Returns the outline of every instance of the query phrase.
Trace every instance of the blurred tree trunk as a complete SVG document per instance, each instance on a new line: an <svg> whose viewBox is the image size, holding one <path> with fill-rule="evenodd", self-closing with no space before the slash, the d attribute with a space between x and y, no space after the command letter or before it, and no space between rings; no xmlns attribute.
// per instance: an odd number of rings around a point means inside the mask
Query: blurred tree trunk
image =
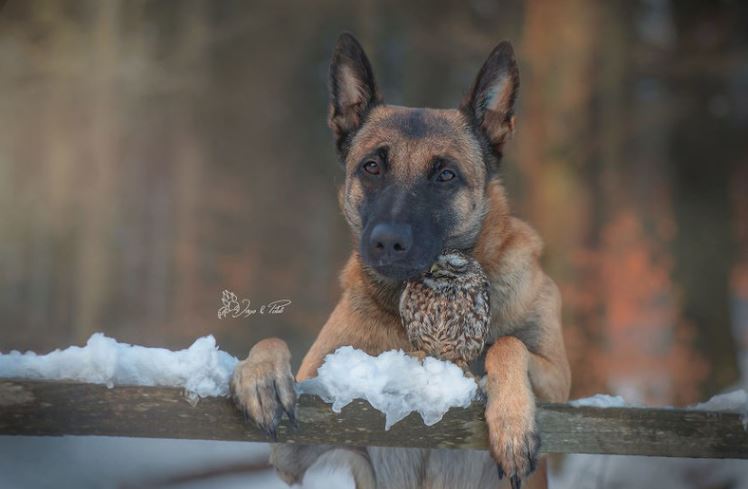
<svg viewBox="0 0 748 489"><path fill-rule="evenodd" d="M711 395L734 383L738 378L735 344L730 321L730 274L735 255L732 227L732 207L729 191L736 161L722 151L724 147L744 147L745 134L730 127L724 98L728 88L730 70L724 69L725 52L731 37L740 35L745 26L738 23L726 12L713 6L691 2L673 2L674 18L678 34L674 61L690 56L695 60L708 61L711 69L706 71L699 62L691 67L673 62L671 88L677 98L676 103L680 110L672 129L671 152L673 193L677 230L673 250L676 260L675 274L682 288L682 317L695 326L697 335L694 342L707 358L711 368L702 385L703 395Z"/></svg>
<svg viewBox="0 0 748 489"><path fill-rule="evenodd" d="M79 184L88 197L81 222L80 253L77 258L78 272L74 280L79 284L75 322L77 341L84 340L94 331L100 328L101 312L109 296L112 263L110 254L114 243L113 226L119 155L118 127L119 109L117 101L116 73L119 59L119 32L118 25L120 0L104 0L92 3L95 7L93 36L92 41L93 59L89 82L91 92L91 123L89 135L90 162L89 171Z"/></svg>
<svg viewBox="0 0 748 489"><path fill-rule="evenodd" d="M175 248L174 271L174 294L167 294L174 297L168 320L183 327L184 323L198 319L195 305L198 299L200 278L199 230L198 223L200 217L199 198L205 153L201 129L198 125L200 118L200 100L207 96L205 88L208 59L209 28L206 5L203 0L193 0L184 6L181 13L181 27L176 56L177 73L184 73L185 78L190 77L189 96L184 98L174 109L174 139L172 159L178 167L173 173L174 185L174 208L175 216L173 244Z"/></svg>
<svg viewBox="0 0 748 489"><path fill-rule="evenodd" d="M521 61L520 117L517 123L517 165L522 175L522 187L519 210L539 232L552 251L545 256L546 271L563 286L580 277L575 272L575 255L597 235L588 229L588 217L600 203L591 194L598 184L582 177L595 178L594 161L590 156L591 137L590 130L594 130L591 106L594 93L593 77L598 46L595 41L598 35L600 10L599 3L589 0L564 0L553 2L531 0L526 3L524 29L519 57ZM580 373L575 380L575 389L583 386L593 389L602 387L595 371L584 367L588 349L596 331L586 328L598 321L574 317L574 327L567 332L577 334L578 342L572 339L569 351L574 371ZM581 314L595 316L598 312L593 308Z"/></svg>
<svg viewBox="0 0 748 489"><path fill-rule="evenodd" d="M732 270L731 285L733 330L736 340L742 379L744 383L748 383L748 151L745 151L745 155L734 169L733 183L732 187L733 213L734 218L733 222L738 254Z"/></svg>

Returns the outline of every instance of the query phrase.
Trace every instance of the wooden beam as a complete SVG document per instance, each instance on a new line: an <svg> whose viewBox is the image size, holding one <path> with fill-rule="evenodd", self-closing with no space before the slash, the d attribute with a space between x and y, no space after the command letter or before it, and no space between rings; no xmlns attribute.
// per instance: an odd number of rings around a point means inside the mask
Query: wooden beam
<svg viewBox="0 0 748 489"><path fill-rule="evenodd" d="M111 389L100 385L56 382L2 380L0 384L0 435L92 435L219 440L272 441L243 418L227 398L204 398L194 407L189 404L180 389L153 387L116 387ZM538 410L537 419L541 434L543 451L557 453L585 453L711 458L748 458L748 434L738 414L670 409L572 407L567 405L541 405ZM355 401L338 414L333 413L327 404L315 397L302 396L299 401L299 427L294 431L285 420L278 430L278 442L341 445L487 449L487 438L483 407L476 403L466 409L451 409L440 423L427 428L416 413L384 432L384 416L364 401Z"/></svg>

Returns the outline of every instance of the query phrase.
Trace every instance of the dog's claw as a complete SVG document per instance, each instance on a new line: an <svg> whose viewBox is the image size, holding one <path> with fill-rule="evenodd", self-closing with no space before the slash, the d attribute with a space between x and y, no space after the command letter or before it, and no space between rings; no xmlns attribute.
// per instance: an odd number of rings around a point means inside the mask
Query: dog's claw
<svg viewBox="0 0 748 489"><path fill-rule="evenodd" d="M504 478L505 474L501 466L499 465L497 465L497 469L498 479L501 480Z"/></svg>
<svg viewBox="0 0 748 489"><path fill-rule="evenodd" d="M287 416L291 424L294 428L298 428L298 422L296 416L296 397L294 389L294 382L293 378L289 378L286 383L279 386L276 380L273 381L273 386L276 393L276 398L282 410Z"/></svg>
<svg viewBox="0 0 748 489"><path fill-rule="evenodd" d="M521 486L522 482L519 476L517 475L513 475L510 479L512 489L521 489Z"/></svg>
<svg viewBox="0 0 748 489"><path fill-rule="evenodd" d="M296 416L295 410L291 410L289 411L285 411L288 416L291 425L294 429L298 429L299 425L298 420Z"/></svg>
<svg viewBox="0 0 748 489"><path fill-rule="evenodd" d="M535 456L531 456L529 460L529 472L530 474L534 472L537 466L537 457Z"/></svg>

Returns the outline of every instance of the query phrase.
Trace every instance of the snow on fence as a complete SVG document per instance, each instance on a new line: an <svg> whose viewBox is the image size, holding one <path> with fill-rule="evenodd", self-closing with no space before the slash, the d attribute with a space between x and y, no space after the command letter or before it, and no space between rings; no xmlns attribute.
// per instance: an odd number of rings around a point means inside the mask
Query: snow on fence
<svg viewBox="0 0 748 489"><path fill-rule="evenodd" d="M221 440L273 441L247 421L227 398L229 378L238 359L218 349L213 336L200 338L187 349L176 351L125 344L97 333L82 347L73 346L44 355L15 352L0 355L0 435L92 435ZM298 429L291 429L285 420L277 432L277 441L291 443L469 449L487 449L488 441L482 403L473 401L477 387L457 366L429 358L422 364L400 351L385 352L376 358L346 346L327 357L316 378L299 384ZM688 409L626 407L621 399L601 395L563 405L543 405L538 408L537 418L544 452L719 458L748 458L748 394L742 389Z"/></svg>
<svg viewBox="0 0 748 489"><path fill-rule="evenodd" d="M244 419L227 397L205 397L196 404L188 402L183 389L166 387L118 386L111 388L101 385L60 381L14 380L0 380L0 435L94 435L219 440L272 441ZM748 435L740 413L695 410L557 405L550 404L539 406L537 417L545 452L613 454L710 458L748 458ZM388 430L384 429L384 415L363 400L355 400L335 414L325 402L315 396L303 395L299 399L298 428L293 430L285 420L279 428L277 441L291 443L472 449L487 449L487 435L482 405L474 402L466 408L451 408L437 425L426 426L416 412L411 414Z"/></svg>

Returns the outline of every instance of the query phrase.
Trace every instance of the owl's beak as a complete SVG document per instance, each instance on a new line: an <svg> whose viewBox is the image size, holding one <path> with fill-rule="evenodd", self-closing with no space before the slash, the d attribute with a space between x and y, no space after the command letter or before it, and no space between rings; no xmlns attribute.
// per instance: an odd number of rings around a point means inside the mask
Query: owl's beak
<svg viewBox="0 0 748 489"><path fill-rule="evenodd" d="M429 273L434 274L438 269L438 265L436 262L432 264L430 268Z"/></svg>

